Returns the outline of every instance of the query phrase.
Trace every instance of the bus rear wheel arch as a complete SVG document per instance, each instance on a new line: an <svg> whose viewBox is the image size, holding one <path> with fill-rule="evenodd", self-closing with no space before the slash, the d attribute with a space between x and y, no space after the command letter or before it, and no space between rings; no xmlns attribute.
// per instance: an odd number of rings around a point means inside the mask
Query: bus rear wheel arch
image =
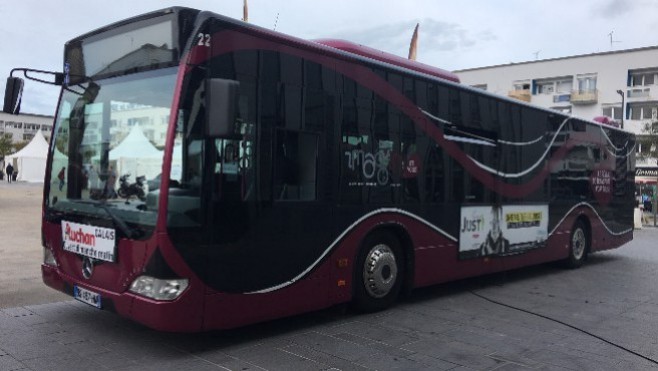
<svg viewBox="0 0 658 371"><path fill-rule="evenodd" d="M359 251L354 269L354 288L353 305L357 310L365 312L373 312L385 309L393 305L396 301L405 283L407 275L407 268L405 252L401 238L395 233L385 229L371 232L364 240Z"/></svg>

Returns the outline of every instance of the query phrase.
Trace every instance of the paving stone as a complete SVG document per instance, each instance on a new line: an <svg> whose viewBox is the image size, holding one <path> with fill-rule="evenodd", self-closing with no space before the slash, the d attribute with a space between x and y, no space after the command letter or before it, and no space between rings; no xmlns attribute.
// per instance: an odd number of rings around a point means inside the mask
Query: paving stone
<svg viewBox="0 0 658 371"><path fill-rule="evenodd" d="M17 360L11 356L9 355L4 354L0 354L0 370L7 371L19 370L26 369L27 367L24 363Z"/></svg>
<svg viewBox="0 0 658 371"><path fill-rule="evenodd" d="M268 370L323 370L327 369L329 365L325 365L308 358L300 356L282 349L259 345L250 349L246 349L232 353L232 356Z"/></svg>
<svg viewBox="0 0 658 371"><path fill-rule="evenodd" d="M258 366L252 364L246 361L233 356L231 356L220 350L205 350L207 351L194 352L193 355L197 358L201 359L207 362L232 370L262 370L262 368Z"/></svg>
<svg viewBox="0 0 658 371"><path fill-rule="evenodd" d="M292 337L291 340L295 344L308 347L315 350L324 352L354 362L377 353L377 352L369 348L331 336L329 336L315 332L310 332Z"/></svg>
<svg viewBox="0 0 658 371"><path fill-rule="evenodd" d="M335 355L296 344L293 344L282 348L282 350L298 356L312 360L320 364L326 365L332 368L344 371L363 371L368 370L367 368L358 364L343 358L339 355Z"/></svg>
<svg viewBox="0 0 658 371"><path fill-rule="evenodd" d="M369 340L394 346L398 346L416 341L420 338L413 331L397 329L384 325L375 325L359 321L355 321L339 326L335 326L323 332L329 335L333 335L341 333L350 333Z"/></svg>
<svg viewBox="0 0 658 371"><path fill-rule="evenodd" d="M405 345L405 349L459 365L476 369L493 368L497 367L505 363L505 362L492 358L488 357L489 352L484 349L457 343L458 342L449 343L431 340L421 340L415 343Z"/></svg>
<svg viewBox="0 0 658 371"><path fill-rule="evenodd" d="M69 353L57 356L43 356L24 360L23 363L32 370L37 371L73 371L78 370L82 371L98 369L100 365L92 360Z"/></svg>

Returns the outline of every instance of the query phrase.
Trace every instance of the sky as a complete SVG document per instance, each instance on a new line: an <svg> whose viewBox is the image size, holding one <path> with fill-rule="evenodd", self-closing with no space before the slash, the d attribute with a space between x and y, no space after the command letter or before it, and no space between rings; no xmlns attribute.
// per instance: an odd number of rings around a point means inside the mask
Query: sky
<svg viewBox="0 0 658 371"><path fill-rule="evenodd" d="M456 1L434 0L287 0L283 1L249 0L249 23L304 39L340 38L406 57L415 25L420 22L417 61L448 70L455 70L658 45L658 0L466 0ZM200 0L114 0L110 1L78 0L23 0L0 2L0 76L8 76L12 68L21 67L62 72L64 43L77 36L108 24L140 14L172 6L184 6L212 11L237 19L243 17L243 0L204 1ZM24 91L21 112L54 116L59 89L27 80ZM1 77L0 87L4 93L5 78Z"/></svg>

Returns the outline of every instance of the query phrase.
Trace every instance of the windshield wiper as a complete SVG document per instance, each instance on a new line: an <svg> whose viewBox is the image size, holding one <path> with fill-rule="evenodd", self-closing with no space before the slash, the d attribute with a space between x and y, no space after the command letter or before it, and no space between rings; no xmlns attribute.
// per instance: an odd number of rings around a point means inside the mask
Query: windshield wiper
<svg viewBox="0 0 658 371"><path fill-rule="evenodd" d="M131 228L120 218L109 208L105 202L90 201L82 200L76 200L72 202L92 205L105 211L110 217L114 222L117 227L129 238L133 238L138 236L139 232L135 229Z"/></svg>

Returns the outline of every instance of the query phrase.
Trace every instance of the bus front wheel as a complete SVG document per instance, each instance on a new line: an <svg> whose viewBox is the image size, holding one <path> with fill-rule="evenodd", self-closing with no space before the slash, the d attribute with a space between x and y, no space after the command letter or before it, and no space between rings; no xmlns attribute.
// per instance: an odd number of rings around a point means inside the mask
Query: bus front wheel
<svg viewBox="0 0 658 371"><path fill-rule="evenodd" d="M568 258L564 261L566 268L578 268L583 264L587 257L589 250L589 239L588 230L583 222L580 220L575 223L570 236L570 250Z"/></svg>
<svg viewBox="0 0 658 371"><path fill-rule="evenodd" d="M404 275L404 267L402 250L399 240L391 232L381 231L368 236L364 242L358 257L354 275L355 288L354 297L354 305L359 311L370 312L382 310L389 307L396 301L401 289Z"/></svg>

